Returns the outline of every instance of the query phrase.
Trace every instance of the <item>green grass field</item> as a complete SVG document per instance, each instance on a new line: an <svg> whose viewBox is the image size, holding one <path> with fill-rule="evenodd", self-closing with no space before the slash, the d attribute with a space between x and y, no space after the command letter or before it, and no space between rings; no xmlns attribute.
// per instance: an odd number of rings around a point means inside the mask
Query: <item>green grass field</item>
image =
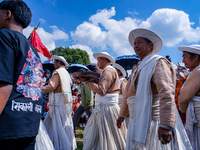
<svg viewBox="0 0 200 150"><path fill-rule="evenodd" d="M84 127L77 127L76 130L75 138L76 138L77 145L77 149L75 150L82 150L83 148L83 139Z"/></svg>

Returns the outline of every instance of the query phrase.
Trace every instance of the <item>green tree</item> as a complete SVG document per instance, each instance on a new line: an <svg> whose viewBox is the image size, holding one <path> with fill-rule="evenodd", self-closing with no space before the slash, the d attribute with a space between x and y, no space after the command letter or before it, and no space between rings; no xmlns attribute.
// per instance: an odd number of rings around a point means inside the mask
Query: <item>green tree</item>
<svg viewBox="0 0 200 150"><path fill-rule="evenodd" d="M88 53L86 51L79 49L72 49L68 47L67 48L63 47L57 47L57 48L49 53L52 55L54 55L63 56L69 64L75 64L73 63L81 64L85 65L90 63L90 61Z"/></svg>

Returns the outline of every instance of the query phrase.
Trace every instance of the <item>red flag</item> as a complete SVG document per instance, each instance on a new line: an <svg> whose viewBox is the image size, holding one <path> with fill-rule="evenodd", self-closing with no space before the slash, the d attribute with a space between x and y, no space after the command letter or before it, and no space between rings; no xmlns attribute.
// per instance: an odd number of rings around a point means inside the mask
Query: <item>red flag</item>
<svg viewBox="0 0 200 150"><path fill-rule="evenodd" d="M49 52L45 46L43 44L41 40L36 31L35 30L32 34L32 36L30 42L33 46L35 49L36 47L37 52L38 52L45 56L49 58L51 58L51 56Z"/></svg>

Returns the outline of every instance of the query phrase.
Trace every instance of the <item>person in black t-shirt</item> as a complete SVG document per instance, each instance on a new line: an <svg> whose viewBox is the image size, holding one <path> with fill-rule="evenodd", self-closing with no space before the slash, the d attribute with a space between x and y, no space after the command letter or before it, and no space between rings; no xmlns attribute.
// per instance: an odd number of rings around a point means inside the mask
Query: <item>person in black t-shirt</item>
<svg viewBox="0 0 200 150"><path fill-rule="evenodd" d="M1 65L0 74L0 150L33 150L35 143L35 138L38 133L39 126L42 109L42 103L43 75L43 71L41 62L39 56L34 48L22 33L24 28L25 28L30 24L32 15L30 9L23 1L19 0L17 1L12 0L8 1L2 1L0 4L0 67Z"/></svg>

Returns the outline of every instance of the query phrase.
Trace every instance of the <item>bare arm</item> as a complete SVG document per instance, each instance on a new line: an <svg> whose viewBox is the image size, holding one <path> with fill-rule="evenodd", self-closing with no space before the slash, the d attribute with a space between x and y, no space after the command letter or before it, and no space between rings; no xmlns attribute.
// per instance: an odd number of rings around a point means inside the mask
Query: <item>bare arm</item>
<svg viewBox="0 0 200 150"><path fill-rule="evenodd" d="M60 78L58 73L54 74L50 80L48 85L43 88L43 94L49 93L55 90L58 86L60 82Z"/></svg>
<svg viewBox="0 0 200 150"><path fill-rule="evenodd" d="M0 116L4 108L11 93L13 86L11 84L5 83L1 83L0 81Z"/></svg>
<svg viewBox="0 0 200 150"><path fill-rule="evenodd" d="M199 71L196 69L194 69L189 76L183 86L180 91L180 95L178 96L179 108L181 111L186 112L189 101L193 98L200 89L199 86L200 88L200 81L199 74L200 76L200 71Z"/></svg>

